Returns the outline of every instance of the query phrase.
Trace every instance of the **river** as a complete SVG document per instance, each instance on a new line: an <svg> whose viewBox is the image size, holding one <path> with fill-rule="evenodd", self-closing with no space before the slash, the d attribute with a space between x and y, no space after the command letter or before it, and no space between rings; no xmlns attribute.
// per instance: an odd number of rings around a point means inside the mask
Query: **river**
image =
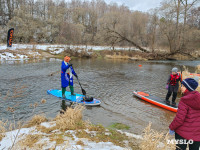
<svg viewBox="0 0 200 150"><path fill-rule="evenodd" d="M87 94L101 100L101 106L97 107L87 107L84 111L84 119L88 119L93 123L108 126L114 123L123 123L128 125L131 127L129 131L137 134L141 134L144 128L152 121L152 128L161 131L168 132L168 126L174 117L175 113L162 109L140 100L132 95L133 90L139 90L150 93L164 99L167 92L165 88L166 81L170 73L171 69L175 66L179 68L183 65L189 68L189 72L194 72L196 65L200 64L200 61L139 61L123 60L101 59L75 59L71 61L75 70L84 89L86 90ZM60 73L55 73L60 71L61 60L57 59L42 59L44 60L24 61L11 61L1 62L0 67L0 92L1 96L0 111L1 118L11 120L27 120L34 114L46 114L47 117L54 118L60 111L61 100L45 93L49 89L60 89ZM81 90L76 79L74 79L74 84L75 92L81 93ZM14 107L15 111L13 112L8 111L8 107ZM34 110L31 104L39 103L38 105ZM46 104L40 104L42 99L46 100ZM180 97L176 98L178 102ZM138 65L142 65L142 67L138 67Z"/></svg>

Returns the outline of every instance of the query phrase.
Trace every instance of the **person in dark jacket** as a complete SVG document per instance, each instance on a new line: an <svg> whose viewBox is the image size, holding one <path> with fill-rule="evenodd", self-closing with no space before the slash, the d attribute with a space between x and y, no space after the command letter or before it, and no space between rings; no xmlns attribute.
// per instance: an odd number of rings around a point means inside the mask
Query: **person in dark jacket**
<svg viewBox="0 0 200 150"><path fill-rule="evenodd" d="M69 86L71 93L71 95L76 95L74 94L73 79L73 74L76 77L78 77L74 70L73 69L72 64L69 63L71 59L70 57L66 56L65 58L64 56L64 61L62 61L61 68L61 81L62 93L62 97L65 98L65 94L66 88L67 87Z"/></svg>
<svg viewBox="0 0 200 150"><path fill-rule="evenodd" d="M181 81L181 75L178 73L178 69L177 68L173 68L172 71L172 72L169 77L167 82L167 86L166 88L168 89L168 93L167 93L166 97L165 101L166 99L166 104L170 105L170 103L169 99L173 92L172 101L172 106L176 106L176 102L175 101L176 99L179 86L179 81Z"/></svg>
<svg viewBox="0 0 200 150"><path fill-rule="evenodd" d="M194 79L190 78L186 78L188 79L183 80L181 90L184 95L180 100L178 107L178 110L174 119L170 125L169 127L171 135L174 131L175 133L175 137L177 144L176 143L177 149L175 150L186 150L187 145L188 141L192 141L190 142L189 143L189 150L199 150L200 148L200 93L194 90L198 87L198 82Z"/></svg>

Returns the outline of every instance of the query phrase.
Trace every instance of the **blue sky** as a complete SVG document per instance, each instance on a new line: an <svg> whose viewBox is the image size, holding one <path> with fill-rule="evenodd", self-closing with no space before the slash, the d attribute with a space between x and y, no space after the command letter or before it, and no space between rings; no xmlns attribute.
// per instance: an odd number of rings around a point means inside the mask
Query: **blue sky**
<svg viewBox="0 0 200 150"><path fill-rule="evenodd" d="M155 8L160 6L160 2L164 1L166 0L103 0L108 4L113 3L117 3L119 5L125 4L124 5L129 7L132 10L144 11L146 12L150 9ZM66 0L64 1L68 1L68 2L72 0ZM91 0L87 0L85 1L89 1ZM85 0L81 0L83 1Z"/></svg>
<svg viewBox="0 0 200 150"><path fill-rule="evenodd" d="M125 4L123 5L128 6L131 10L135 10L144 11L146 12L150 9L155 8L160 6L160 3L164 0L104 0L105 2L109 4L110 3L114 2L121 5L121 4Z"/></svg>

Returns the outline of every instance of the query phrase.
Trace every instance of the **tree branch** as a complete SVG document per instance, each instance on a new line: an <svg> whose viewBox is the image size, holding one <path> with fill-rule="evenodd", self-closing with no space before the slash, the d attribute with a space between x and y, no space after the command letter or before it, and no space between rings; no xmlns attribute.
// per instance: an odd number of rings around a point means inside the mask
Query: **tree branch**
<svg viewBox="0 0 200 150"><path fill-rule="evenodd" d="M133 41L130 40L126 37L122 35L118 32L114 30L111 30L111 29L107 27L108 28L104 28L109 32L107 33L113 33L117 36L114 37L117 37L121 39L120 42L122 41L126 41L130 43L137 48L144 52L149 53L151 53L149 51L143 48L137 44Z"/></svg>

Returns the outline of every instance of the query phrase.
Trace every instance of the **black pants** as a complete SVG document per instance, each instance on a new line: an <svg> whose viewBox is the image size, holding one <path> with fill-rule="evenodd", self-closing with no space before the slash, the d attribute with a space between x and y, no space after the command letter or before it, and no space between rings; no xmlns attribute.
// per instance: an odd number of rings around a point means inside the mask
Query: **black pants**
<svg viewBox="0 0 200 150"><path fill-rule="evenodd" d="M199 150L200 148L200 141L196 142L198 141L194 141L193 144L189 144L189 150ZM181 144L176 144L177 148L176 146L176 150L186 150L187 144ZM175 133L175 139L178 140L185 140L184 138L179 135L180 134ZM186 140L186 143L189 141L187 140Z"/></svg>
<svg viewBox="0 0 200 150"><path fill-rule="evenodd" d="M172 100L172 102L175 102L177 96L177 92L172 92L173 91L168 90L168 92L166 96L166 100L170 100L169 99L172 94L173 93Z"/></svg>

